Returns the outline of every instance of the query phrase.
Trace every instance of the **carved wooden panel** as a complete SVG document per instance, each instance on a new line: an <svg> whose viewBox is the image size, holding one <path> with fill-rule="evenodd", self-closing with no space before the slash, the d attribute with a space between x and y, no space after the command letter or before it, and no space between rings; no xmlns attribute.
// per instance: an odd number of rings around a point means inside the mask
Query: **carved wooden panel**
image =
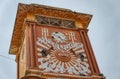
<svg viewBox="0 0 120 79"><path fill-rule="evenodd" d="M43 26L37 26L35 30L36 32L36 41L35 39L36 51L38 67L39 68L41 72L45 73L62 74L76 75L87 76L91 74L91 70L90 67L86 53L84 46L81 39L81 34L80 36L79 30L72 29L62 28Z"/></svg>
<svg viewBox="0 0 120 79"><path fill-rule="evenodd" d="M36 15L35 17L35 21L36 19L39 24L43 24L51 26L57 26L71 28L75 28L75 22L71 20L67 20L55 18L48 17L44 16L40 16Z"/></svg>

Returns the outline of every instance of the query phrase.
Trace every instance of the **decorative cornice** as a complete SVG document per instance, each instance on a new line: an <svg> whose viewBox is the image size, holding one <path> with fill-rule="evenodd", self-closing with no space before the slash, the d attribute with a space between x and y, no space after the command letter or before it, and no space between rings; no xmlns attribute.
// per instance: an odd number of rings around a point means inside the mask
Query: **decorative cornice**
<svg viewBox="0 0 120 79"><path fill-rule="evenodd" d="M18 14L23 15L24 13L24 15L29 12L36 14L49 16L63 18L67 19L71 19L76 20L81 22L84 28L88 28L87 27L92 17L92 15L88 14L81 13L75 12L71 11L73 10L59 8L47 6L34 4L19 4L18 9L19 13L18 11Z"/></svg>

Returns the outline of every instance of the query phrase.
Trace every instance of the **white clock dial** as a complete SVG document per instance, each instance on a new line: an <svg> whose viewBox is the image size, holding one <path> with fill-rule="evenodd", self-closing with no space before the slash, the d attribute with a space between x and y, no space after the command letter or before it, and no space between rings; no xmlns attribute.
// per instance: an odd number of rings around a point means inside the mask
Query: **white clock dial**
<svg viewBox="0 0 120 79"><path fill-rule="evenodd" d="M66 37L63 33L59 32L53 32L52 35L51 35L54 40L58 42L65 42L66 41Z"/></svg>

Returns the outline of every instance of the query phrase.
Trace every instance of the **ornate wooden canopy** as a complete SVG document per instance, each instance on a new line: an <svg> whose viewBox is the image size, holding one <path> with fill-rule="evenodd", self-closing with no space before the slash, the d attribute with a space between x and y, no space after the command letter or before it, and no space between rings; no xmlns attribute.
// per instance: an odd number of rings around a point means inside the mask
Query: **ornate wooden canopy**
<svg viewBox="0 0 120 79"><path fill-rule="evenodd" d="M35 4L23 4L19 3L17 13L15 22L14 27L12 38L9 52L11 54L17 54L19 48L20 48L23 35L24 35L24 27L25 27L24 23L26 19L30 19L29 18L28 14L30 13L34 15L37 15L35 14L40 15L54 17L62 18L64 19L68 19L76 21L78 21L82 24L83 28L87 28L90 21L92 17L92 15L80 13L72 11L68 9L65 9L53 7L41 5Z"/></svg>

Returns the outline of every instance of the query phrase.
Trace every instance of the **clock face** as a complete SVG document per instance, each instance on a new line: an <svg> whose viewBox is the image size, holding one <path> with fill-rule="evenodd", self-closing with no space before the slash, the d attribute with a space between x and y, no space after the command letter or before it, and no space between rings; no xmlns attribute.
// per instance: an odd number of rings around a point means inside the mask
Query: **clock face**
<svg viewBox="0 0 120 79"><path fill-rule="evenodd" d="M52 73L65 74L80 75L89 75L91 72L85 51L83 43L82 44L81 40L79 32L80 31L68 29L63 29L51 27L41 27L43 26L35 28L37 29L37 39L36 39L38 62L39 65L38 66L40 70L46 73ZM56 30L58 31L55 31Z"/></svg>
<svg viewBox="0 0 120 79"><path fill-rule="evenodd" d="M57 42L65 42L66 41L66 37L63 33L59 32L53 32L51 35L52 38Z"/></svg>

